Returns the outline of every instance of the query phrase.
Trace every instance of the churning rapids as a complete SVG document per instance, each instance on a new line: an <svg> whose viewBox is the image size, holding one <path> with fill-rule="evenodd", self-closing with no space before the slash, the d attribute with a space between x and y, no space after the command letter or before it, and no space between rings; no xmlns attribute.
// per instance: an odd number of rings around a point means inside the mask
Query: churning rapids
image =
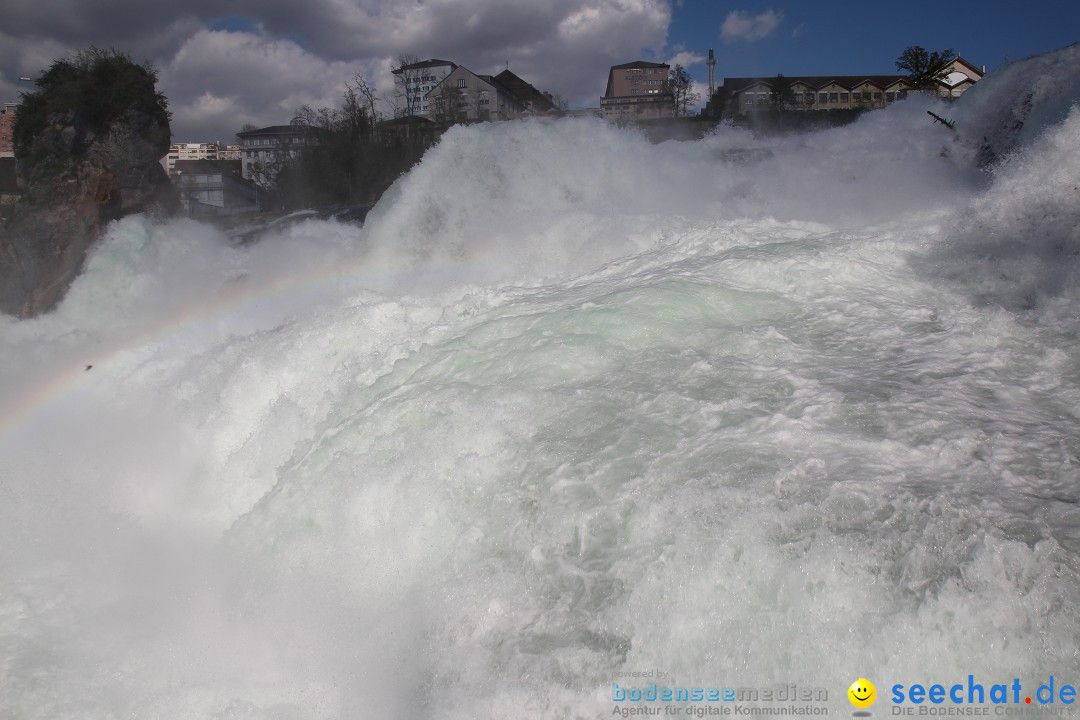
<svg viewBox="0 0 1080 720"><path fill-rule="evenodd" d="M32 321L0 320L0 717L10 718L498 718L610 716L614 682L658 669L674 684L705 687L790 685L828 689L832 712L850 713L845 690L860 676L877 683L882 717L892 683L1080 681L1080 105L1080 46L999 69L951 107L916 96L840 129L764 141L727 127L698 142L650 144L633 132L591 121L513 122L455 129L381 200L364 227L314 219L265 232L258 243L239 245L208 225L129 218L114 225L58 311ZM956 121L956 134L926 116L928 108Z"/></svg>

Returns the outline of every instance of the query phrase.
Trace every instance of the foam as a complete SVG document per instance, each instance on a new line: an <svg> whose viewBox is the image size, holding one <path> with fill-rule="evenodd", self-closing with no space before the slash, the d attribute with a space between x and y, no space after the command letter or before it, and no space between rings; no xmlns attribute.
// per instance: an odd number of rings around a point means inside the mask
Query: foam
<svg viewBox="0 0 1080 720"><path fill-rule="evenodd" d="M883 683L1077 677L1075 609L1080 593L1077 479L1080 395L1074 286L1078 115L1045 113L1046 125L1019 138L991 171L974 170L962 146L924 116L934 102L914 97L844 129L762 142L728 127L699 142L652 145L636 134L591 121L506 123L455 129L378 204L365 227L307 220L239 248L206 225L130 218L115 224L57 312L31 321L0 320L0 714L15 717L267 718L589 716L610 714L613 677L656 667L688 686L801 684L829 688L831 709L847 712L844 690L858 676ZM1063 64L1044 57L1034 64L1062 82ZM956 104L957 118L983 117Z"/></svg>

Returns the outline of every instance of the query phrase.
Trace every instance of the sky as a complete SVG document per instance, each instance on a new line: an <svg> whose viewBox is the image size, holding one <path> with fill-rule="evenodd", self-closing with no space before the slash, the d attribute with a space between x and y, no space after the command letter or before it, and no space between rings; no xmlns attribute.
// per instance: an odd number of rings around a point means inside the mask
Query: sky
<svg viewBox="0 0 1080 720"><path fill-rule="evenodd" d="M908 0L898 3L839 0L308 0L3 0L0 4L0 102L14 102L33 85L19 78L37 78L53 61L90 46L110 47L152 64L159 72L159 88L169 98L174 142L207 141L235 142L235 133L245 125L287 124L300 106L337 106L348 81L361 73L383 98L392 96L392 68L401 55L450 60L479 74L496 74L507 67L538 88L563 96L574 107L597 107L611 65L640 59L684 64L705 97L708 75L705 61L710 47L716 51L716 78L750 76L896 73L895 60L910 44L933 50L955 49L973 64L992 70L1003 63L1080 42L1080 0L1038 0L1028 3L998 0ZM390 103L382 102L381 112L391 113Z"/></svg>

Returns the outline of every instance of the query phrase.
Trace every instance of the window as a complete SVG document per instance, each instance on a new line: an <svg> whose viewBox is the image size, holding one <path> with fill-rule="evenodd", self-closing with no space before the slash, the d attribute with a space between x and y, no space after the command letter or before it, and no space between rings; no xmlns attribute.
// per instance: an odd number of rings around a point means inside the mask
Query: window
<svg viewBox="0 0 1080 720"><path fill-rule="evenodd" d="M818 101L823 104L827 103L828 99L828 94L826 93L819 93L818 96Z"/></svg>
<svg viewBox="0 0 1080 720"><path fill-rule="evenodd" d="M886 92L886 98L887 102L893 102L895 99L895 93L893 92Z"/></svg>
<svg viewBox="0 0 1080 720"><path fill-rule="evenodd" d="M465 88L467 87L465 79L458 79L457 82L457 87L460 88Z"/></svg>
<svg viewBox="0 0 1080 720"><path fill-rule="evenodd" d="M847 93L841 93L840 96L840 102L845 103L849 103L849 94Z"/></svg>
<svg viewBox="0 0 1080 720"><path fill-rule="evenodd" d="M828 101L831 103L837 103L839 100L838 93L829 93L828 96Z"/></svg>

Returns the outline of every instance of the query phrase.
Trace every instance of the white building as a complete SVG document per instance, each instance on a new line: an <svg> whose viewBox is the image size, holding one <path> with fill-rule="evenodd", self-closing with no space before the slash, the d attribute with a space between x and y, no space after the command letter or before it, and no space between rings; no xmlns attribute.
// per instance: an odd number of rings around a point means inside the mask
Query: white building
<svg viewBox="0 0 1080 720"><path fill-rule="evenodd" d="M414 116L431 117L432 109L427 98L429 92L459 66L451 62L437 59L430 60L409 64L393 70L395 86L395 97L397 104L395 108L395 117Z"/></svg>
<svg viewBox="0 0 1080 720"><path fill-rule="evenodd" d="M475 120L507 120L513 115L521 115L527 112L528 106L492 76L479 76L463 67L458 67L427 93L425 101L429 109L429 118L441 123Z"/></svg>
<svg viewBox="0 0 1080 720"><path fill-rule="evenodd" d="M264 186L271 185L284 160L297 155L306 146L317 144L321 135L325 131L311 126L299 119L295 119L291 125L273 126L237 133L240 145L243 178L253 180Z"/></svg>
<svg viewBox="0 0 1080 720"><path fill-rule="evenodd" d="M165 159L165 168L170 176L175 176L176 162L182 160L216 160L221 159L220 154L222 149L219 142L184 142L171 145L169 152Z"/></svg>

